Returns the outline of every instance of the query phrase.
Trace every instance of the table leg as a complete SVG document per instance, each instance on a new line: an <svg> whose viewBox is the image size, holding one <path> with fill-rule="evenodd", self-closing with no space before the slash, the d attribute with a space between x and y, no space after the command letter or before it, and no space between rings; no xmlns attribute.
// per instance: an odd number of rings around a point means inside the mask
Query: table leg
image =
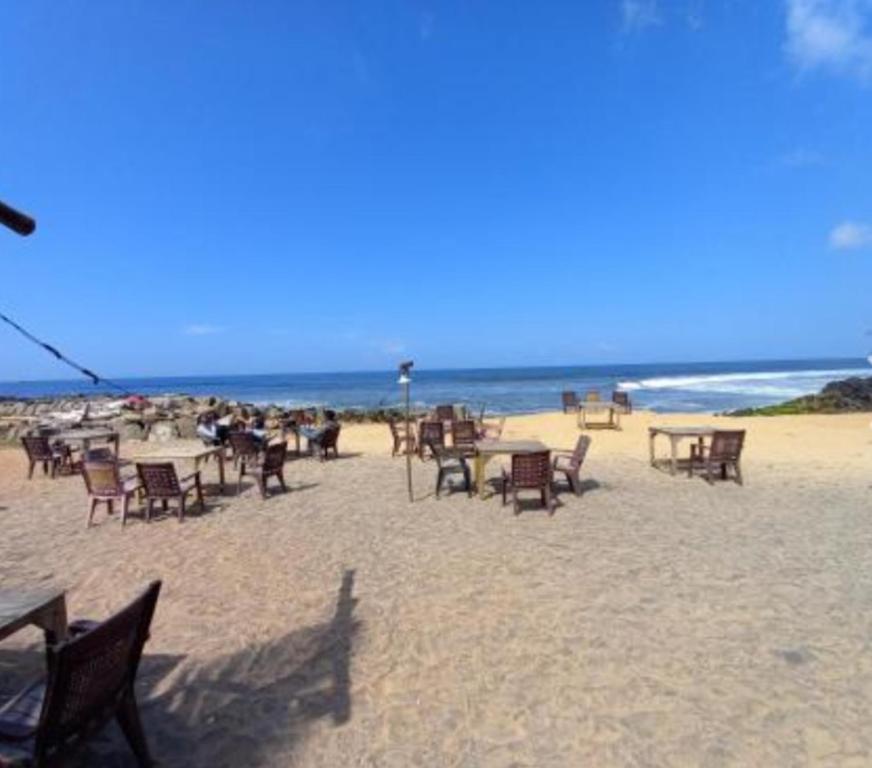
<svg viewBox="0 0 872 768"><path fill-rule="evenodd" d="M677 439L675 435L670 435L671 457L670 474L674 476L677 471Z"/></svg>
<svg viewBox="0 0 872 768"><path fill-rule="evenodd" d="M47 646L53 645L67 638L68 628L65 596L62 594L48 605L34 617L33 623L44 631Z"/></svg>
<svg viewBox="0 0 872 768"><path fill-rule="evenodd" d="M649 430L649 460L651 466L655 466L655 446L654 446L656 434L653 430Z"/></svg>

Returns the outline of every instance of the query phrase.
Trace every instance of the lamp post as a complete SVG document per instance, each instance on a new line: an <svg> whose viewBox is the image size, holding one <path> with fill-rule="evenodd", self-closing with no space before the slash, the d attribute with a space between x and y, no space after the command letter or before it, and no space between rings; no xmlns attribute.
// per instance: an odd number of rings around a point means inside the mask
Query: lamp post
<svg viewBox="0 0 872 768"><path fill-rule="evenodd" d="M405 428L406 439L405 443L406 465L407 484L409 501L413 501L412 473L411 468L411 445L409 440L410 432L410 388L411 380L410 371L413 365L413 361L406 361L399 364L399 376L398 383L403 387L405 408Z"/></svg>

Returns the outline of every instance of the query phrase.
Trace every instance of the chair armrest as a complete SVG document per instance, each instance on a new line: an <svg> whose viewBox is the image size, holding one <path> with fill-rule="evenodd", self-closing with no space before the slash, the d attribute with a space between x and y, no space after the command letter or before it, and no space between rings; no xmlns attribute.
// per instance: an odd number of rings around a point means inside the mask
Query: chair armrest
<svg viewBox="0 0 872 768"><path fill-rule="evenodd" d="M79 619L70 623L68 627L68 634L70 638L74 638L86 633L99 626L100 622L95 620L83 619Z"/></svg>
<svg viewBox="0 0 872 768"><path fill-rule="evenodd" d="M197 482L201 481L200 480L200 469L188 475L179 478L180 483L186 482L193 479Z"/></svg>

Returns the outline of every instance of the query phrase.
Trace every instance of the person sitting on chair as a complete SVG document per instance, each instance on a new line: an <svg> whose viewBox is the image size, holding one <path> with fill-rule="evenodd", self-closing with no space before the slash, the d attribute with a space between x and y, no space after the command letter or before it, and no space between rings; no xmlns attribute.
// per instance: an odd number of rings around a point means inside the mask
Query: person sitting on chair
<svg viewBox="0 0 872 768"><path fill-rule="evenodd" d="M336 419L336 413L332 410L325 410L324 414L325 418L324 422L320 427L304 426L300 427L300 434L307 438L308 444L307 449L310 454L313 454L316 447L320 446L321 440L328 431L335 430L339 425Z"/></svg>

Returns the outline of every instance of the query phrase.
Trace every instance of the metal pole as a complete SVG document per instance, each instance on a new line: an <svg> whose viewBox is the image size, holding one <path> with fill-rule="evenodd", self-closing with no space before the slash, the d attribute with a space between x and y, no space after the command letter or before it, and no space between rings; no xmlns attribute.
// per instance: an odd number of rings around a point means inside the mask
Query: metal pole
<svg viewBox="0 0 872 768"><path fill-rule="evenodd" d="M410 433L410 382L407 380L404 386L405 390L405 417L406 439L405 443L406 451L406 468L408 492L410 502L414 501L413 495L412 476L412 465Z"/></svg>

